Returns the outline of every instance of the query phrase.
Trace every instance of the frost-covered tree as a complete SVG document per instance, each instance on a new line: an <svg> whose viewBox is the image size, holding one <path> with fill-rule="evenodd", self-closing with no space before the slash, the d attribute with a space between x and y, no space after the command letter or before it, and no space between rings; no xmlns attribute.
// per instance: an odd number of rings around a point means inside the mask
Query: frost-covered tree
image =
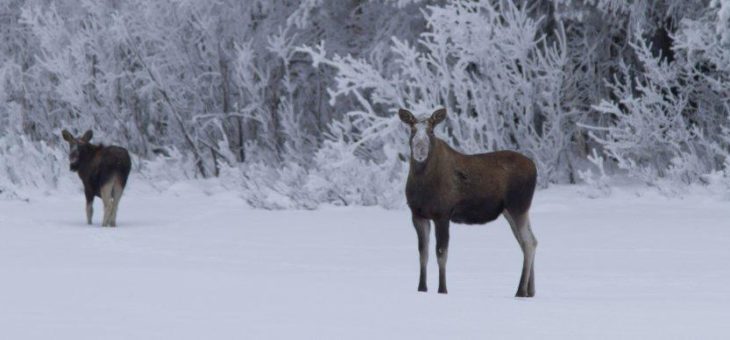
<svg viewBox="0 0 730 340"><path fill-rule="evenodd" d="M606 153L621 168L651 184L667 179L672 182L694 183L700 181L702 175L722 167L722 163L727 156L728 145L722 142L723 127L728 125L730 81L727 63L730 58L728 47L723 41L723 30L717 30L722 10L718 3L710 7L697 18L683 18L672 36L671 58L665 55L654 53L652 47L640 30L636 32L630 44L638 62L633 64L621 63L620 67L621 73L608 81L612 97L604 99L595 109L607 117L604 124L590 126L591 137L603 147Z"/></svg>
<svg viewBox="0 0 730 340"><path fill-rule="evenodd" d="M60 128L95 129L100 139L125 145L135 154L138 173L159 184L182 177L227 176L253 205L267 207L315 207L318 203L398 205L406 163L405 130L393 116L399 106L426 113L441 105L451 112L440 135L466 153L508 148L522 151L537 161L542 184L598 179L603 190L610 176L627 173L651 184L710 183L706 179L726 170L730 145L728 141L730 6L727 0L634 0L486 0L240 1L232 0L198 1L192 0L132 1L8 0L0 3L0 176L4 187L59 185L59 171L22 179L3 171L13 161L53 170L64 147L58 135ZM20 158L16 144L38 151Z"/></svg>
<svg viewBox="0 0 730 340"><path fill-rule="evenodd" d="M338 71L330 94L334 105L342 97L353 97L357 105L343 117L344 123L332 125L342 142L349 145L360 158L384 161L383 145L396 145L404 153L404 130L393 113L400 107L412 108L417 112L431 112L434 107L446 106L451 112L447 121L445 137L455 147L470 153L499 149L516 149L525 152L537 161L543 183L557 180L559 167L569 160L565 157L575 125L571 121L577 113L565 100L564 89L571 76L565 72L567 61L565 36L561 26L556 27L555 42L548 41L539 29L542 18L531 18L525 8L506 2L501 5L490 2L456 1L441 7L429 7L426 17L429 29L414 43L393 39L390 49L394 62L384 66L378 60L328 54L324 46L302 49L310 54L315 64L334 68Z"/></svg>

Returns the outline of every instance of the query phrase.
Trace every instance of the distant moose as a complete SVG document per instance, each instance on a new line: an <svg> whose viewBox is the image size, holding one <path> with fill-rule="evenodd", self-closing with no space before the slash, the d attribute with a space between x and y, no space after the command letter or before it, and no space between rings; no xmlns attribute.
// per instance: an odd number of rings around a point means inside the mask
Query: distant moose
<svg viewBox="0 0 730 340"><path fill-rule="evenodd" d="M84 186L86 201L86 209L87 223L92 224L93 202L95 196L102 198L104 209L104 214L101 225L115 227L118 208L131 168L131 160L128 152L124 147L97 145L89 143L93 135L91 130L86 131L82 137L76 138L68 131L64 129L61 136L69 143L69 150L70 170L77 172Z"/></svg>
<svg viewBox="0 0 730 340"><path fill-rule="evenodd" d="M406 187L406 199L412 213L412 221L417 233L420 258L420 275L418 291L427 291L426 277L431 220L435 222L436 251L439 268L439 293L447 293L445 269L448 255L450 221L468 224L482 224L495 220L501 214L505 216L521 248L524 258L520 281L516 293L516 297L533 297L535 293L534 270L533 266L537 241L531 230L528 214L536 184L536 165L528 158L514 151L501 151L471 155L464 155L454 150L446 142L434 136L434 128L446 118L446 109L436 110L430 118L419 120L408 110L400 109L398 114L401 120L410 126L410 167Z"/></svg>

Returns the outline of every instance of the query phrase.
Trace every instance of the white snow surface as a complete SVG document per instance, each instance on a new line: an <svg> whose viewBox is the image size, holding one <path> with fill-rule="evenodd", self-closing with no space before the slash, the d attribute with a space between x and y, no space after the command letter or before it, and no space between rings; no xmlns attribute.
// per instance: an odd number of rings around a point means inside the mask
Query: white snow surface
<svg viewBox="0 0 730 340"><path fill-rule="evenodd" d="M133 181L121 203L117 228L100 228L101 204L97 199L93 226L85 224L83 196L80 192L33 197L28 201L0 201L0 339L517 339L528 338L553 339L718 339L730 337L730 203L698 192L680 199L632 190L615 190L609 198L586 199L576 187L555 187L537 192L532 211L533 229L539 241L536 260L536 298L514 298L522 263L521 253L504 218L482 226L452 225L447 275L449 295L437 294L437 269L432 240L427 293L417 293L418 265L416 238L407 210L355 207L326 207L313 211L270 211L250 209L237 195L207 184L181 183L159 192Z"/></svg>

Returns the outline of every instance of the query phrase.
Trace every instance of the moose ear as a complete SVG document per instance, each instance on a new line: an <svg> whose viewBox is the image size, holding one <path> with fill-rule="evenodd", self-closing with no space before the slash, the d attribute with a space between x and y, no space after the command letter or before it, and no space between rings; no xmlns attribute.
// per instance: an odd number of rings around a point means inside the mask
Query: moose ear
<svg viewBox="0 0 730 340"><path fill-rule="evenodd" d="M429 119L430 122L432 127L437 125L443 121L445 120L447 112L445 108L441 108L433 112L433 113Z"/></svg>
<svg viewBox="0 0 730 340"><path fill-rule="evenodd" d="M73 135L68 131L68 130L64 129L62 131L62 138L66 141L70 143L74 141Z"/></svg>
<svg viewBox="0 0 730 340"><path fill-rule="evenodd" d="M87 143L92 139L93 135L93 134L92 130L87 130L84 134L81 139L83 142L87 142Z"/></svg>
<svg viewBox="0 0 730 340"><path fill-rule="evenodd" d="M416 119L414 115L409 111L401 108L398 113L399 116L401 120L405 123L410 125L414 125L416 123Z"/></svg>

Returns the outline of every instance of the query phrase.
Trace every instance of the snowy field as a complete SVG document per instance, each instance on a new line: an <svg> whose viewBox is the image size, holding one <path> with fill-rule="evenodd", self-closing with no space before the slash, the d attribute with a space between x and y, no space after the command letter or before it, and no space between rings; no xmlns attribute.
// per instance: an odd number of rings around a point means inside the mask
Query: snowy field
<svg viewBox="0 0 730 340"><path fill-rule="evenodd" d="M215 190L206 195L193 184L180 184L161 194L134 186L134 181L121 203L117 229L99 227L102 207L97 199L94 226L85 225L82 194L59 194L22 201L0 201L0 339L253 339L257 338L318 339L487 339L532 338L569 339L648 339L727 339L730 335L730 203L697 193L683 199L669 199L649 192L638 196L629 190L616 192L610 198L586 199L573 187L555 187L537 193L532 220L539 243L536 264L537 297L530 299L513 298L521 269L521 253L503 218L485 226L453 225L448 270L449 295L437 295L437 271L433 249L429 266L429 293L417 293L418 261L416 238L407 210L389 211L377 208L326 207L315 211L254 211L233 194Z"/></svg>

